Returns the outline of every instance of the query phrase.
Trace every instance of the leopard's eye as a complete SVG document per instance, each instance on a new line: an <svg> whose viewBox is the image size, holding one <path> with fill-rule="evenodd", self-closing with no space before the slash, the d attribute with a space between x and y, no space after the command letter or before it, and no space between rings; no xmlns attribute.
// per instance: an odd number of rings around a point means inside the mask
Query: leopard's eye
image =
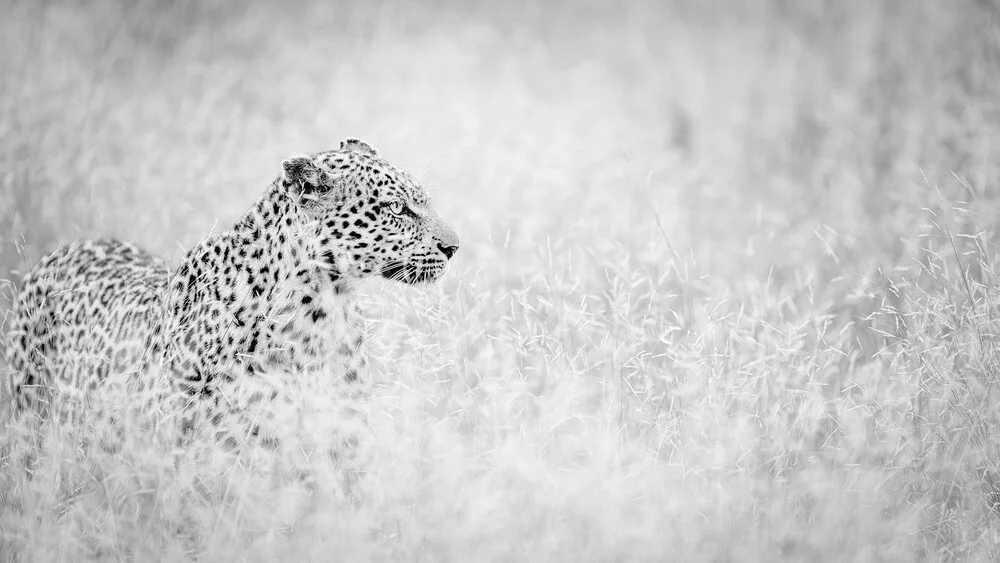
<svg viewBox="0 0 1000 563"><path fill-rule="evenodd" d="M389 210L392 214L396 215L400 215L404 212L405 208L404 203L400 200L393 200L388 203Z"/></svg>

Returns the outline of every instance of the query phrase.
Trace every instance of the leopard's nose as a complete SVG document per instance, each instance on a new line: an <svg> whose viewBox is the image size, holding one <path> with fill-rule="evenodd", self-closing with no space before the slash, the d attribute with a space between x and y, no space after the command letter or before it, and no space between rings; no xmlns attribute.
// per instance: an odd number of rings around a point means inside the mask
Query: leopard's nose
<svg viewBox="0 0 1000 563"><path fill-rule="evenodd" d="M452 257L458 249L458 245L444 245L438 242L438 249L449 259L453 258Z"/></svg>

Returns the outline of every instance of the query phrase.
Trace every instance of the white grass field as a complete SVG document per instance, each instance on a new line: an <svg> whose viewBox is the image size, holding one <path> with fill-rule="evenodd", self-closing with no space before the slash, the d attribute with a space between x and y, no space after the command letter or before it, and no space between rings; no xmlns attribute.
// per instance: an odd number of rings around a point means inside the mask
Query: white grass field
<svg viewBox="0 0 1000 563"><path fill-rule="evenodd" d="M338 495L332 461L310 454L331 420L321 394L306 393L279 449L224 456L207 440L180 449L138 422L117 454L90 445L108 429L108 408L96 409L80 424L25 425L0 412L0 561L781 561L997 561L1000 557L1000 357L997 351L1000 200L1000 6L994 1L875 0L572 2L316 2L0 0L0 277L7 278L1 312L25 268L58 242L103 235L132 240L173 260L201 237L234 221L279 173L281 159L359 136L420 177L463 240L451 271L440 285L412 288L374 282L362 288L370 317L376 391L371 404L373 456L354 500ZM126 407L142 400L107 390L105 406Z"/></svg>

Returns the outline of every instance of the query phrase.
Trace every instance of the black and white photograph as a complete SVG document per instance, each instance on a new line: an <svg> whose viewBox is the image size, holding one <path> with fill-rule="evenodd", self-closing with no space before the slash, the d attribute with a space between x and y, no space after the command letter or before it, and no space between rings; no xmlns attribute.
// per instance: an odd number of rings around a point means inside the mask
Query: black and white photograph
<svg viewBox="0 0 1000 563"><path fill-rule="evenodd" d="M1000 0L0 0L0 562L392 562L989 563L1000 561Z"/></svg>

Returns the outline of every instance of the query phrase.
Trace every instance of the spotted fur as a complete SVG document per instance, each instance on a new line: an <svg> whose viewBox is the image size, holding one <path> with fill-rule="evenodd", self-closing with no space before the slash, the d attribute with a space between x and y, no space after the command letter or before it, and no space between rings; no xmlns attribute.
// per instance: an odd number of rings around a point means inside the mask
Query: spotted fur
<svg viewBox="0 0 1000 563"><path fill-rule="evenodd" d="M339 373L347 386L365 384L365 325L354 294L357 283L377 275L410 284L439 280L458 246L457 234L435 213L425 192L411 175L384 160L370 145L357 139L346 139L338 149L287 159L281 174L232 228L209 236L189 251L172 274L161 260L128 243L108 240L74 242L47 255L25 276L9 333L8 362L12 368L12 388L21 406L47 400L54 392L63 395L85 394L111 372L133 371L141 379L152 365L161 367L176 388L192 398L209 397L220 382L236 383L263 371Z"/></svg>

